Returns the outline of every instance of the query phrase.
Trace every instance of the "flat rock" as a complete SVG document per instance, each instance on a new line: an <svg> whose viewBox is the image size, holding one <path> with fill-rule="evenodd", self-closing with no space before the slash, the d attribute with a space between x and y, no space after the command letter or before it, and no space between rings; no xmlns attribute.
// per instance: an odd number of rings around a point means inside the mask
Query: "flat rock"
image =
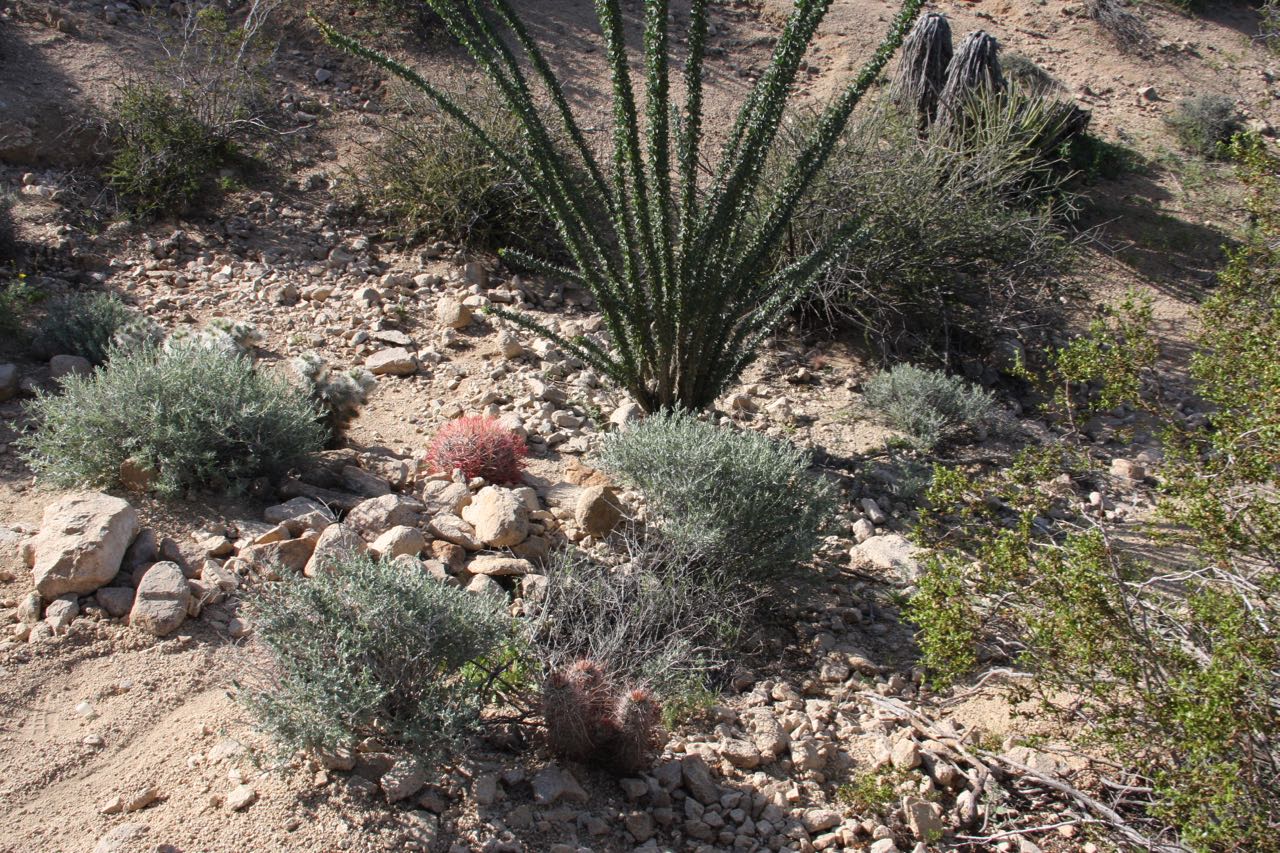
<svg viewBox="0 0 1280 853"><path fill-rule="evenodd" d="M239 559L248 564L254 573L268 576L275 574L275 569L282 568L293 573L302 572L307 565L312 556L318 540L314 536L306 538L288 539L242 548L238 555Z"/></svg>
<svg viewBox="0 0 1280 853"><path fill-rule="evenodd" d="M382 350L369 356L365 362L365 368L375 375L392 375L399 376L412 375L418 371L418 361L405 347L394 347Z"/></svg>
<svg viewBox="0 0 1280 853"><path fill-rule="evenodd" d="M144 824L136 823L124 823L113 828L98 840L92 853L130 853L135 850L143 849L145 836L149 833L150 827Z"/></svg>
<svg viewBox="0 0 1280 853"><path fill-rule="evenodd" d="M89 376L93 371L93 367L89 360L81 356L62 354L53 356L49 363L49 369L50 377L56 379L71 375L80 376Z"/></svg>
<svg viewBox="0 0 1280 853"><path fill-rule="evenodd" d="M242 783L232 790L226 797L225 804L230 811L242 811L254 803L257 799L258 795L255 789L250 786Z"/></svg>
<svg viewBox="0 0 1280 853"><path fill-rule="evenodd" d="M589 800L589 796L572 774L555 765L548 765L538 772L532 780L535 802L540 805L549 805L562 801L584 803Z"/></svg>
<svg viewBox="0 0 1280 853"><path fill-rule="evenodd" d="M466 565L466 570L477 575L485 575L493 577L504 576L524 576L533 573L534 569L533 565L527 560L496 555L482 555L476 557Z"/></svg>
<svg viewBox="0 0 1280 853"><path fill-rule="evenodd" d="M36 589L48 600L69 593L88 594L111 581L120 569L126 550L139 530L138 514L126 501L101 493L79 493L64 497L46 508L39 533L28 542L33 560L32 571Z"/></svg>
<svg viewBox="0 0 1280 853"><path fill-rule="evenodd" d="M438 538L459 546L467 550L476 551L481 550L484 546L478 538L472 525L455 515L444 513L436 516L430 521L429 530Z"/></svg>
<svg viewBox="0 0 1280 853"><path fill-rule="evenodd" d="M713 780L708 766L702 757L695 755L687 755L680 762L681 775L684 787L696 800L704 805L710 805L719 801L720 793L719 788Z"/></svg>
<svg viewBox="0 0 1280 853"><path fill-rule="evenodd" d="M282 504L269 507L264 511L264 521L274 525L278 525L285 521L301 517L313 512L327 513L332 521L332 515L324 504L309 497L294 497Z"/></svg>
<svg viewBox="0 0 1280 853"><path fill-rule="evenodd" d="M421 761L414 757L399 759L381 778L379 784L389 803L395 803L413 796L425 786L427 779L426 771Z"/></svg>
<svg viewBox="0 0 1280 853"><path fill-rule="evenodd" d="M875 570L893 575L898 580L909 583L919 579L921 568L918 557L922 550L898 534L887 534L880 536L874 536L855 546L850 553L850 564L853 569L859 571Z"/></svg>
<svg viewBox="0 0 1280 853"><path fill-rule="evenodd" d="M448 480L430 480L425 485L422 495L422 500L426 507L426 514L432 516L443 514L459 515L465 506L471 502L472 498L470 491L465 485Z"/></svg>

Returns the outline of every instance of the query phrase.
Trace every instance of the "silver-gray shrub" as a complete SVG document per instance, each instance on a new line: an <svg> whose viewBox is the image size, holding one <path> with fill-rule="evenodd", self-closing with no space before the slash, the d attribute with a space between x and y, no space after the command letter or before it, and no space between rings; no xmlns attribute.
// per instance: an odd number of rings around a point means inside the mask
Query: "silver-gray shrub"
<svg viewBox="0 0 1280 853"><path fill-rule="evenodd" d="M364 737L433 757L454 751L477 726L484 697L481 686L463 672L465 665L492 655L509 635L509 623L490 599L443 585L418 568L358 555L335 560L313 578L293 575L266 586L245 602L256 630L238 696L285 750L349 748Z"/></svg>
<svg viewBox="0 0 1280 853"><path fill-rule="evenodd" d="M601 466L643 493L664 536L686 550L703 556L703 563L731 578L757 582L775 577L810 559L838 504L838 490L832 482L809 471L811 456L789 443L777 442L753 431L719 427L684 412L662 410L605 439L598 458Z"/></svg>
<svg viewBox="0 0 1280 853"><path fill-rule="evenodd" d="M117 484L122 463L129 460L156 471L155 490L167 495L197 488L237 490L256 477L281 475L308 453L323 448L327 434L309 397L283 378L259 368L247 357L195 346L164 350L145 345L129 350L112 350L109 363L87 376L66 376L59 394L40 393L29 408L37 429L20 442L25 458L38 475L58 485L89 485L107 487Z"/></svg>
<svg viewBox="0 0 1280 853"><path fill-rule="evenodd" d="M527 647L546 673L565 669L581 659L597 663L612 683L645 687L661 700L704 686L710 674L726 664L726 649L746 617L752 596L706 571L702 555L650 533L629 529L614 538L616 559L607 561L571 548L558 553L546 568L547 588L530 606L533 615L526 621Z"/></svg>
<svg viewBox="0 0 1280 853"><path fill-rule="evenodd" d="M136 343L154 342L161 335L154 323L127 306L116 295L104 293L74 293L49 301L45 306L45 315L35 342L40 354L50 356L62 354L82 356L96 365L105 363L113 346L127 347Z"/></svg>
<svg viewBox="0 0 1280 853"><path fill-rule="evenodd" d="M930 450L942 441L966 429L981 435L995 420L995 401L990 393L963 380L940 371L921 368L908 364L902 364L876 374L866 385L864 393L866 403L880 415L888 425L905 433L914 447L921 450Z"/></svg>

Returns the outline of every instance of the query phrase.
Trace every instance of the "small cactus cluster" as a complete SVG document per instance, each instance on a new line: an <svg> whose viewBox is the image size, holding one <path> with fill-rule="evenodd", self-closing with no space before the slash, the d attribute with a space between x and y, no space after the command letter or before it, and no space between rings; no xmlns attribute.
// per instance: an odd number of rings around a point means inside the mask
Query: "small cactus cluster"
<svg viewBox="0 0 1280 853"><path fill-rule="evenodd" d="M112 336L112 345L121 350L129 350L146 346L158 346L165 340L165 333L162 327L148 316L138 314L132 317L119 326Z"/></svg>
<svg viewBox="0 0 1280 853"><path fill-rule="evenodd" d="M357 367L342 372L334 371L320 354L310 351L293 359L289 364L321 411L335 441L341 437L367 401L369 394L377 384L376 378L367 370Z"/></svg>
<svg viewBox="0 0 1280 853"><path fill-rule="evenodd" d="M251 354L254 348L262 344L265 339L255 325L244 321L237 321L226 318L214 318L204 327L195 331L183 326L171 333L165 343L165 350L172 350L178 347L195 347L203 349L218 350L231 354Z"/></svg>
<svg viewBox="0 0 1280 853"><path fill-rule="evenodd" d="M494 418L476 417L464 417L449 422L439 430L428 448L426 461L432 471L449 472L460 471L468 478L480 477L491 483L518 483L523 476L523 460L528 451L523 438L503 427Z"/></svg>
<svg viewBox="0 0 1280 853"><path fill-rule="evenodd" d="M633 772L647 768L656 753L660 707L648 690L634 686L618 687L595 661L581 659L567 667L553 671L545 680L542 693L542 709L549 745L553 751L564 758L603 767L621 773Z"/></svg>

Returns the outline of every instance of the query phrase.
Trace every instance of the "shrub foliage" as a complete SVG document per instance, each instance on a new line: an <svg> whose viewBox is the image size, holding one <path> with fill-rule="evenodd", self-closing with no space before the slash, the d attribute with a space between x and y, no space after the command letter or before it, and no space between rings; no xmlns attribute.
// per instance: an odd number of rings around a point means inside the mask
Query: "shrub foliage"
<svg viewBox="0 0 1280 853"><path fill-rule="evenodd" d="M832 483L809 472L810 456L793 446L773 441L757 433L718 427L687 413L666 411L653 414L606 439L600 451L600 466L640 490L657 516L662 535L689 552L702 555L706 564L734 579L761 581L777 576L810 559L838 503L838 491Z"/></svg>
<svg viewBox="0 0 1280 853"><path fill-rule="evenodd" d="M312 579L294 575L269 585L248 603L255 626L255 641L271 660L262 682L241 687L241 699L286 749L310 748L328 750L351 747L369 737L432 757L448 753L476 728L484 694L474 682L464 677L464 667L497 651L508 631L505 621L489 599L442 585L424 571L359 555L335 561Z"/></svg>
<svg viewBox="0 0 1280 853"><path fill-rule="evenodd" d="M981 434L993 423L995 403L991 394L960 379L941 372L905 364L877 373L865 386L865 399L890 426L907 434L914 446L921 450L929 450L945 439L965 430Z"/></svg>
<svg viewBox="0 0 1280 853"><path fill-rule="evenodd" d="M167 495L194 488L236 489L255 477L280 475L307 453L323 448L326 433L308 396L283 379L257 369L250 359L217 350L182 346L166 351L144 346L128 351L114 351L109 364L87 377L68 376L59 395L40 394L30 408L38 429L23 441L27 462L40 475L59 485L88 484L107 487L117 483L121 466L127 460L156 472L155 489Z"/></svg>
<svg viewBox="0 0 1280 853"><path fill-rule="evenodd" d="M1242 129L1241 116L1234 102L1230 97L1214 94L1200 94L1180 101L1175 110L1166 117L1166 122L1181 145L1188 150L1208 158L1217 158L1223 155L1226 145L1236 133Z"/></svg>
<svg viewBox="0 0 1280 853"><path fill-rule="evenodd" d="M763 169L807 48L830 3L819 0L798 0L778 40L771 60L744 104L708 180L699 179L704 160L702 71L708 31L708 0L692 0L682 108L672 101L669 10L666 0L646 0L643 9L643 106L638 101L624 31L620 0L602 0L597 6L613 91L613 143L609 165L602 165L569 106L561 82L507 0L491 0L479 6L443 0L427 0L486 75L522 131L522 151L505 150L458 101L405 66L321 24L328 40L385 68L417 88L524 182L551 216L570 262L564 269L516 252L512 257L529 266L578 283L594 294L604 318L608 341L568 340L521 314L505 315L547 336L621 386L648 412L667 407L701 408L711 403L754 357L758 347L822 273L840 247L863 229L856 218L803 256L771 273L763 272L785 236L789 221L831 152L852 111L879 76L920 9L920 0L907 0L875 54L816 121L813 132L787 166L778 191L760 194ZM754 222L742 216L755 201L763 208Z"/></svg>
<svg viewBox="0 0 1280 853"><path fill-rule="evenodd" d="M145 324L141 316L128 307L116 296L102 293L90 294L77 293L49 301L46 314L39 333L39 347L50 355L65 354L82 356L96 366L105 363L113 346L125 342L127 332Z"/></svg>

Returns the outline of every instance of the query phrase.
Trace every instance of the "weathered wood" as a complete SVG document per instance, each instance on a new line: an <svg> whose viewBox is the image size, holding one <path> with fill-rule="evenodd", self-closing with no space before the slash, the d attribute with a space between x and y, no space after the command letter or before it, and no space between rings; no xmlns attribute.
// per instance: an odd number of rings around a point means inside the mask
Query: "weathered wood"
<svg viewBox="0 0 1280 853"><path fill-rule="evenodd" d="M985 31L979 30L968 34L948 65L945 83L939 97L937 121L941 123L949 123L962 115L967 102L978 90L1002 91L1006 88L998 57L999 46L996 39Z"/></svg>
<svg viewBox="0 0 1280 853"><path fill-rule="evenodd" d="M952 35L948 19L940 13L930 12L920 18L903 43L900 62L893 83L893 100L900 108L917 113L919 129L923 130L935 120L940 96L946 81L947 70L953 55Z"/></svg>

